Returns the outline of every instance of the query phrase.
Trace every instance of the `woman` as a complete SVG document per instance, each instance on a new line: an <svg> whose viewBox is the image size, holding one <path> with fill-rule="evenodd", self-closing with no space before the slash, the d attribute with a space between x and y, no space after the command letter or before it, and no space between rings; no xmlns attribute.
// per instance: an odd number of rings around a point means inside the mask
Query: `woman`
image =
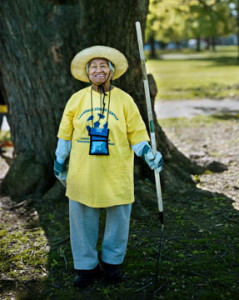
<svg viewBox="0 0 239 300"><path fill-rule="evenodd" d="M147 131L138 109L131 96L120 89L112 85L112 79L117 79L127 71L128 64L124 55L116 49L104 46L93 46L78 53L71 62L71 73L76 79L86 82L90 82L90 86L75 93L67 103L62 118L59 129L54 170L58 179L66 180L66 163L69 155L69 167L67 172L66 193L69 199L70 233L74 264L77 274L74 280L74 286L84 287L102 274L102 267L107 281L114 282L122 278L120 267L124 260L128 237L131 208L134 198L133 172L134 152L139 156L143 156L151 169L155 169L159 172L162 167L162 156L159 152L154 156L148 143L149 139ZM101 208L106 208L106 223L101 252L101 264L99 262L97 249L99 217Z"/></svg>

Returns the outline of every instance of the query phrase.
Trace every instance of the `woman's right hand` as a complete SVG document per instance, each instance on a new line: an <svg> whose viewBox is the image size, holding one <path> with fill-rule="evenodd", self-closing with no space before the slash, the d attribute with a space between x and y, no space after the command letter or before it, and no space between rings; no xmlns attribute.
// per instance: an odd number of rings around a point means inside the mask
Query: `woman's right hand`
<svg viewBox="0 0 239 300"><path fill-rule="evenodd" d="M57 158L54 162L54 174L58 180L59 179L61 181L65 181L67 176L67 166L66 161L64 164L60 164L57 160Z"/></svg>

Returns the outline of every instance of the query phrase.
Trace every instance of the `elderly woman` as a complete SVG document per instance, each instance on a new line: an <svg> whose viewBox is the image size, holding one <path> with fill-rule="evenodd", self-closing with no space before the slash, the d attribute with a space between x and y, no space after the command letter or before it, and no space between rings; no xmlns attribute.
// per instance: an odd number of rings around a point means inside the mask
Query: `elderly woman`
<svg viewBox="0 0 239 300"><path fill-rule="evenodd" d="M144 157L151 169L155 169L159 172L162 166L162 155L158 152L154 156L148 143L149 139L147 131L138 109L131 96L120 89L112 85L112 79L117 79L127 71L128 64L124 55L116 49L104 46L93 46L78 53L71 62L71 73L76 79L86 82L90 82L90 86L79 91L72 95L66 105L59 128L54 170L57 178L64 181L66 178L66 194L69 199L70 235L74 266L77 272L74 282L74 286L84 287L103 274L108 282L115 282L122 278L120 267L124 260L128 239L131 206L134 201L133 165L134 161L134 154ZM106 221L101 250L100 263L97 250L99 219L101 208L106 208ZM69 156L69 166L67 171L66 166Z"/></svg>

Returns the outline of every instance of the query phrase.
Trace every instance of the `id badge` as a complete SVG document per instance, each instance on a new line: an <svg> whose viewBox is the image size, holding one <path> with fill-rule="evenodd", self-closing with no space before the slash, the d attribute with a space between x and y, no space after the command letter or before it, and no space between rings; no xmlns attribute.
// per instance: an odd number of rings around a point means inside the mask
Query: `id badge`
<svg viewBox="0 0 239 300"><path fill-rule="evenodd" d="M92 155L109 155L108 143L109 129L107 128L96 128L92 127L94 128L90 128L89 132L90 140L90 145L89 154Z"/></svg>

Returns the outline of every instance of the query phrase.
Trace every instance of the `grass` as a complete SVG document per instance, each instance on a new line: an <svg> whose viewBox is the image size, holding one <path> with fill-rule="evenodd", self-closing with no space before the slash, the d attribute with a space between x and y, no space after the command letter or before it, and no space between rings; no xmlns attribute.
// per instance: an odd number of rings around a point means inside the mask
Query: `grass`
<svg viewBox="0 0 239 300"><path fill-rule="evenodd" d="M10 131L0 131L0 142L2 142L6 140L11 140L11 136Z"/></svg>
<svg viewBox="0 0 239 300"><path fill-rule="evenodd" d="M239 95L239 64L237 58L237 51L236 47L218 47L217 53L208 52L189 54L185 54L185 58L177 59L170 58L153 60L149 59L147 62L147 68L148 72L153 74L158 88L157 98L161 100L203 99L204 98L221 99L225 98L238 99Z"/></svg>
<svg viewBox="0 0 239 300"><path fill-rule="evenodd" d="M200 116L196 116L192 118L188 118L184 117L180 118L176 118L158 119L158 122L162 128L176 128L180 127L189 128L199 128L202 126L209 128L219 122L224 122L222 121L228 122L226 121L231 122L231 123L233 127L233 121L238 121L239 119L239 114L234 115L225 114L223 115Z"/></svg>
<svg viewBox="0 0 239 300"><path fill-rule="evenodd" d="M14 230L10 223L1 232L2 239L1 266L9 279L0 281L0 290L5 293L5 299L10 299L11 292L15 291L15 299L91 299L123 299L127 297L134 299L236 299L239 291L237 286L238 270L238 252L239 248L238 227L231 204L231 200L222 195L212 194L208 196L198 193L164 197L166 226L164 234L163 252L162 261L159 266L159 281L155 292L154 287L160 227L157 215L153 210L150 218L132 219L128 250L124 266L127 278L121 283L113 285L108 285L102 280L83 290L72 288L72 281L74 274L69 240L57 245L57 241L64 240L69 233L68 223L67 202L54 201L47 203L48 211L40 203L36 203L40 217L41 226L31 230L27 229L27 224L18 225ZM103 228L104 218L101 218L101 235ZM50 251L43 251L47 246Z"/></svg>

